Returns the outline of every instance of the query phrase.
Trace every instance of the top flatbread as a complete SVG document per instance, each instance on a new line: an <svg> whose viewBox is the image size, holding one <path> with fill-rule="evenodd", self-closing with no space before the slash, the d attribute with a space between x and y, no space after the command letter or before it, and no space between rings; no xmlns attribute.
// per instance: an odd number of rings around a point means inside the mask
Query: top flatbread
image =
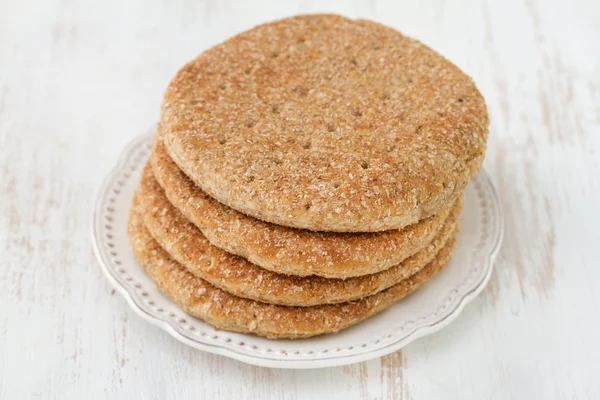
<svg viewBox="0 0 600 400"><path fill-rule="evenodd" d="M487 111L482 97L470 78L437 53L418 42L377 23L331 15L310 15L290 18L262 25L240 34L202 54L182 68L170 83L164 98L161 121L165 134L165 144L172 159L207 194L238 211L275 224L320 231L381 231L405 227L450 206L481 166L485 150L488 128Z"/></svg>

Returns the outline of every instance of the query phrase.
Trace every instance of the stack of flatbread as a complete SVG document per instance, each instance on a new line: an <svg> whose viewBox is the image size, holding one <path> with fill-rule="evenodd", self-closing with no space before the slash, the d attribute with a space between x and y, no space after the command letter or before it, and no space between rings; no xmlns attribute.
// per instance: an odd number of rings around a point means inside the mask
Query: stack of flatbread
<svg viewBox="0 0 600 400"><path fill-rule="evenodd" d="M471 79L437 53L422 44L378 23L331 15L310 15L290 18L258 26L204 52L180 70L168 86L150 160L145 167L132 206L129 227L132 247L141 265L163 293L186 312L220 329L251 333L272 338L300 338L339 331L380 312L417 289L445 265L452 255L464 189L481 167L487 145L488 119L484 101Z"/></svg>

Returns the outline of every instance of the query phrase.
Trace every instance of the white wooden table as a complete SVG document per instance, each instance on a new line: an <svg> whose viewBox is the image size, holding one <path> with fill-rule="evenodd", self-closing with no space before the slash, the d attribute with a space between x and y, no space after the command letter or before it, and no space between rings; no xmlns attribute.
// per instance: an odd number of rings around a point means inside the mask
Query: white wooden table
<svg viewBox="0 0 600 400"><path fill-rule="evenodd" d="M162 1L36 1L0 0L0 399L167 398L236 399L240 398L333 399L429 398L434 399L600 399L600 293L600 65L600 3L594 0L416 1ZM299 371L264 369L193 350L137 317L107 283L93 256L89 239L91 203L95 190L125 144L158 118L162 93L174 71L202 50L258 23L292 14L323 11L374 19L394 27L432 46L473 76L487 100L492 121L486 165L500 193L506 217L506 238L488 288L447 328L384 358L346 367Z"/></svg>

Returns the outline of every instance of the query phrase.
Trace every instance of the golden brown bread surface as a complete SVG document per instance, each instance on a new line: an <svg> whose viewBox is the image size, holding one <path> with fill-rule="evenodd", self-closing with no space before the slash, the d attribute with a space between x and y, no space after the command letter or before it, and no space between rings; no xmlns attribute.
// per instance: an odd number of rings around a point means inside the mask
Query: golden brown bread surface
<svg viewBox="0 0 600 400"><path fill-rule="evenodd" d="M355 233L315 232L286 227L262 221L236 211L218 202L199 189L177 166L169 157L162 142L159 129L154 145L151 160L154 174L172 204L197 226L212 244L229 252L243 257L255 264L275 272L298 275L317 275L332 278L345 278L375 273L389 268L426 247L436 235L453 206L426 219L402 229L375 233Z"/></svg>
<svg viewBox="0 0 600 400"><path fill-rule="evenodd" d="M471 79L443 57L422 44L380 24L332 15L304 15L261 25L208 50L182 68L172 80L165 94L161 119L167 150L174 161L208 195L236 210L271 223L318 231L380 231L403 228L449 207L479 169L483 160L488 132L488 117L484 101Z"/></svg>
<svg viewBox="0 0 600 400"><path fill-rule="evenodd" d="M437 256L438 257L415 275L380 293L353 302L312 307L288 307L263 303L234 296L196 277L169 256L152 237L145 227L138 205L134 202L130 215L128 229L133 251L140 264L162 293L189 314L205 321L219 329L255 334L272 338L302 338L336 331L346 328L380 312L416 289L442 268L450 257L453 243L449 243Z"/></svg>
<svg viewBox="0 0 600 400"><path fill-rule="evenodd" d="M399 264L379 273L346 279L328 279L316 276L302 277L275 273L257 266L242 258L231 254L210 244L203 234L176 209L169 202L152 174L151 167L146 165L136 195L146 227L155 240L177 261L185 267L194 275L231 294L264 302L292 306L311 306L323 304L344 302L364 297L384 290L417 272L434 259L436 255L455 234L457 222L460 212L460 206L456 207L450 214L433 240L420 251Z"/></svg>

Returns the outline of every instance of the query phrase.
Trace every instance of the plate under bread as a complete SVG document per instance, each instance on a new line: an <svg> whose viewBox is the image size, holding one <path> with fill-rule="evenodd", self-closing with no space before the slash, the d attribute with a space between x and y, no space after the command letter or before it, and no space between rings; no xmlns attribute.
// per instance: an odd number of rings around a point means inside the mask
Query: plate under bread
<svg viewBox="0 0 600 400"><path fill-rule="evenodd" d="M127 233L127 223L131 201L143 167L150 153L154 126L149 131L133 140L123 151L116 166L107 175L98 193L93 210L92 237L93 245L101 267L108 279L136 313L149 322L166 331L177 340L200 350L221 355L254 365L279 368L314 368L344 365L376 358L394 352L418 338L442 329L457 317L468 302L475 298L485 286L491 274L494 260L500 247L503 233L503 223L501 210L497 195L486 173L482 170L466 189L464 197L464 210L459 222L459 232L452 259L447 266L416 292L385 311L353 327L335 334L300 340L272 340L250 335L215 330L209 325L188 315L163 296L137 263L131 250Z"/></svg>

